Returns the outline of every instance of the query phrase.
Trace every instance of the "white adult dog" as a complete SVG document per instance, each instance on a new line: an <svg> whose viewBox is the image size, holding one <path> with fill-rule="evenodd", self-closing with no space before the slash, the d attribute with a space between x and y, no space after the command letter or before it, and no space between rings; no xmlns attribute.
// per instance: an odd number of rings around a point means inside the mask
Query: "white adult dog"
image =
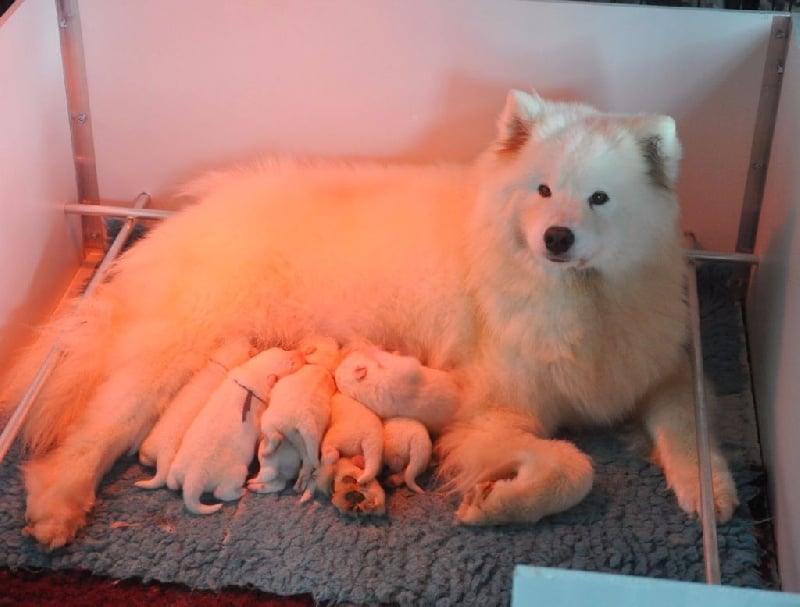
<svg viewBox="0 0 800 607"><path fill-rule="evenodd" d="M609 116L584 105L550 102L526 93L512 92L500 120L497 141L471 166L393 166L270 162L208 175L188 189L199 201L155 229L117 264L115 273L75 318L62 323L66 356L30 417L24 435L34 455L25 467L28 533L50 549L72 540L92 507L98 482L115 460L148 432L173 395L205 362L216 341L238 335L254 335L268 345L293 347L310 331L330 336L345 344L358 338L417 357L427 366L452 371L464 387L458 420L438 441L442 470L464 496L456 517L469 524L531 522L580 502L592 487L591 460L569 442L550 440L556 429L571 422L609 424L638 414L654 440L655 451L682 508L692 514L699 509L699 491L684 299L684 258L674 186L681 154L673 119L665 116ZM728 520L738 499L727 465L715 444L712 449L715 501L720 520Z"/></svg>

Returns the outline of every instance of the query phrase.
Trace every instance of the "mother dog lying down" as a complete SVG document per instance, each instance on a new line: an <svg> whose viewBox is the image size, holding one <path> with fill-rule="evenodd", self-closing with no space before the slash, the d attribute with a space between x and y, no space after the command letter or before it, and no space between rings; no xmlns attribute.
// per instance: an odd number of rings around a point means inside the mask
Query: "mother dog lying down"
<svg viewBox="0 0 800 607"><path fill-rule="evenodd" d="M463 389L459 414L438 439L440 470L463 496L456 518L463 523L479 525L533 521L575 505L591 490L593 474L591 460L570 443L549 439L559 427L571 424L608 424L639 415L653 439L655 452L681 507L691 515L699 509L699 495L689 363L683 347L687 340L683 253L674 188L680 153L673 120L665 116L607 116L587 106L546 101L535 95L510 92L495 141L473 166L387 166L268 162L205 176L188 189L198 201L157 228L118 262L112 276L72 320L62 321L66 356L29 418L23 434L32 456L23 469L27 488L27 532L49 549L72 541L94 504L96 485L117 457L138 445L181 387L222 342L246 335L264 346L292 347L309 332L329 335L344 343L361 338L417 357L426 365L452 371ZM714 499L720 520L729 519L738 499L726 462L713 446Z"/></svg>

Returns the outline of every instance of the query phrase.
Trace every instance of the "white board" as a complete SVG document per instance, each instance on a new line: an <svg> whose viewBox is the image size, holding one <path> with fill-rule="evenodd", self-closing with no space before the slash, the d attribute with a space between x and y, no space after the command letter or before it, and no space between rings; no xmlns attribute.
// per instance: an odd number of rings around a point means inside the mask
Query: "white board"
<svg viewBox="0 0 800 607"><path fill-rule="evenodd" d="M489 142L508 87L539 89L544 94L587 101L611 112L665 112L677 118L686 153L680 188L688 227L696 231L707 248L730 251L734 247L770 25L770 15L738 12L511 0L348 0L321 2L305 0L235 1L193 0L80 0L101 196L127 202L144 188L157 198L196 169L264 153L279 153L433 161L470 159Z"/></svg>
<svg viewBox="0 0 800 607"><path fill-rule="evenodd" d="M59 32L54 1L48 0L29 0L15 3L0 19L0 168L0 305L0 361L33 336L35 325L45 319L59 299L78 265L77 229L70 230L62 208L64 202L76 202L76 190L59 42Z"/></svg>

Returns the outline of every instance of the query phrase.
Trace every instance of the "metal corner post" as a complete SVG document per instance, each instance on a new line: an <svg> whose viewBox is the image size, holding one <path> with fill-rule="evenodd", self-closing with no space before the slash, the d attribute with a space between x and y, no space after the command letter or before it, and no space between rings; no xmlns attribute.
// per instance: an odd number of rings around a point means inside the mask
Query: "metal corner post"
<svg viewBox="0 0 800 607"><path fill-rule="evenodd" d="M64 78L75 168L78 201L82 204L97 204L100 198L99 194L88 87L78 4L78 0L56 0ZM82 219L83 247L90 249L104 250L106 238L104 224L101 218L88 216Z"/></svg>
<svg viewBox="0 0 800 607"><path fill-rule="evenodd" d="M755 123L749 164L742 205L736 251L742 253L752 253L754 249L759 219L766 181L783 77L784 69L792 27L792 18L787 15L774 15L772 19L772 23Z"/></svg>

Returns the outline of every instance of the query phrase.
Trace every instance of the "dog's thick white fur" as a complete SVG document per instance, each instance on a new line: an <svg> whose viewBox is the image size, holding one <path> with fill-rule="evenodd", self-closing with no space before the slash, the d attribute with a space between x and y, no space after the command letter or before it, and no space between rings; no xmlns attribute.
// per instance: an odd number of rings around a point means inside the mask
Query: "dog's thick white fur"
<svg viewBox="0 0 800 607"><path fill-rule="evenodd" d="M220 510L221 504L208 505L200 503L200 496L205 492L212 492L217 499L224 501L238 500L245 492L244 487L249 465L253 459L259 435L259 421L266 407L272 388L279 379L294 372L303 365L304 360L297 350L288 351L274 347L261 352L245 363L230 370L220 385L215 389L186 432L167 474L166 483L169 488L175 490L182 488L184 504L188 510L196 514L210 514Z"/></svg>
<svg viewBox="0 0 800 607"><path fill-rule="evenodd" d="M207 175L188 190L198 202L165 222L123 256L113 276L74 317L60 323L66 355L29 418L24 436L34 455L25 467L28 532L47 548L71 541L94 503L96 485L118 456L144 437L181 386L204 365L215 342L223 336L254 335L266 344L290 347L312 331L346 342L359 338L415 356L428 366L454 372L464 387L460 418L438 441L442 470L464 496L457 518L468 524L531 522L580 502L592 486L591 460L572 444L548 439L558 427L575 422L607 424L638 414L653 438L657 456L682 508L692 514L699 509L699 487L687 342L687 311L683 296L684 258L674 186L681 152L673 120L667 116L608 116L584 105L552 102L530 94L512 91L501 116L497 141L471 166L391 166L271 162ZM721 521L730 518L737 499L729 468L714 445L715 504Z"/></svg>
<svg viewBox="0 0 800 607"><path fill-rule="evenodd" d="M335 371L335 379L339 390L366 405L383 419L402 416L420 420L431 432L438 433L454 418L459 402L459 391L451 373L423 366L417 358L388 352L378 348L361 348L348 352Z"/></svg>
<svg viewBox="0 0 800 607"><path fill-rule="evenodd" d="M226 377L228 369L237 366L247 359L250 346L249 340L242 338L223 345L214 353L211 359L179 392L139 448L139 459L142 464L156 467L156 474L150 479L137 481L135 485L141 488L153 489L165 486L168 471L185 433L210 396Z"/></svg>
<svg viewBox="0 0 800 607"><path fill-rule="evenodd" d="M389 471L393 473L387 479L388 484L399 487L404 483L413 491L419 493L425 493L417 483L416 478L427 469L430 462L433 449L431 439L425 426L418 420L405 417L396 417L385 420L383 428L384 462Z"/></svg>
<svg viewBox="0 0 800 607"><path fill-rule="evenodd" d="M383 461L383 424L378 416L364 404L338 391L331 399L331 413L330 424L322 440L321 447L321 464L326 465L333 465L341 456L352 457L363 454L364 470L356 479L359 484L368 483L376 478L382 467Z"/></svg>

